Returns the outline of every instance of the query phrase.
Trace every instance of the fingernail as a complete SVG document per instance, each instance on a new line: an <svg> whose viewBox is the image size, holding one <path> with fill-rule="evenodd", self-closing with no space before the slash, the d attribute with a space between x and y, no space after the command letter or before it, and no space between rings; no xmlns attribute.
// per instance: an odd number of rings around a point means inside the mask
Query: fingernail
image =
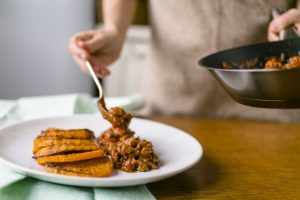
<svg viewBox="0 0 300 200"><path fill-rule="evenodd" d="M275 24L271 24L271 28L270 26L271 31L278 31L279 29L279 27Z"/></svg>
<svg viewBox="0 0 300 200"><path fill-rule="evenodd" d="M82 41L79 41L78 44L81 48L84 44Z"/></svg>
<svg viewBox="0 0 300 200"><path fill-rule="evenodd" d="M80 53L82 54L79 54L79 58L84 59L86 59L86 55L84 53Z"/></svg>

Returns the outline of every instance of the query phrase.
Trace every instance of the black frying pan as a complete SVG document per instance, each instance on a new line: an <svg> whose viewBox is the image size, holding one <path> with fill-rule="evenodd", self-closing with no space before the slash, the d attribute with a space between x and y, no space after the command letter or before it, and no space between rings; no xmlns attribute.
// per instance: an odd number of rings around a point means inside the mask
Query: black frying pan
<svg viewBox="0 0 300 200"><path fill-rule="evenodd" d="M209 70L234 100L242 104L256 107L273 108L300 108L300 69L261 69L266 57L274 56L279 56L283 54L287 56L295 55L299 55L300 47L300 38L292 39L275 42L269 42L246 46L223 51L204 57L199 61L199 65ZM235 63L240 63L251 58L257 58L258 62L254 69L224 69L222 66L222 61L230 64Z"/></svg>

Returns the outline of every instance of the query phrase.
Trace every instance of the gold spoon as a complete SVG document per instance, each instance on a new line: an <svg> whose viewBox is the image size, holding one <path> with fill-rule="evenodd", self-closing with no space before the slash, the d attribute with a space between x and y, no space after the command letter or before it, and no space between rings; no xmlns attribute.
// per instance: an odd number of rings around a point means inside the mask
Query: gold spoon
<svg viewBox="0 0 300 200"><path fill-rule="evenodd" d="M114 121L112 117L109 113L106 107L105 103L103 90L101 84L98 79L95 73L91 64L88 60L85 60L85 62L86 66L94 81L98 89L99 93L98 102L97 100L97 105L98 109L104 118L108 120L110 123L114 123Z"/></svg>

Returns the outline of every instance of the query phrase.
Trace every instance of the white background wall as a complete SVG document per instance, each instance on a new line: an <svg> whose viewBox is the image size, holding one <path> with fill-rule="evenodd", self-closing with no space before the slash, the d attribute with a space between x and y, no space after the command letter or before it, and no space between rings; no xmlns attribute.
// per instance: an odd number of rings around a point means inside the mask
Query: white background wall
<svg viewBox="0 0 300 200"><path fill-rule="evenodd" d="M89 76L82 73L72 59L67 48L69 39L73 33L94 27L95 14L94 12L96 8L93 0L0 0L0 99L11 99L26 96L45 95L78 92L91 92L93 85Z"/></svg>

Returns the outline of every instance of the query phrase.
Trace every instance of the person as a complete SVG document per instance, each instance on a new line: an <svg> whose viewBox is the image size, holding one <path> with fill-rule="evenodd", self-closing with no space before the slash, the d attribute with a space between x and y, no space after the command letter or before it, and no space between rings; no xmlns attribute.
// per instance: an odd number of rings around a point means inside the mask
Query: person
<svg viewBox="0 0 300 200"><path fill-rule="evenodd" d="M202 116L200 117L258 119L285 121L300 121L300 112L296 109L289 110L256 108L235 103L210 74L206 70L199 67L197 63L200 58L208 54L229 48L266 41L274 41L279 40L279 31L286 27L293 25L300 30L300 10L297 6L297 2L288 0L212 0L208 1L200 0L149 0L151 28L152 35L147 63L144 70L144 76L142 86L142 92L146 100L146 105L142 114L179 115ZM108 66L120 56L127 29L131 22L136 4L135 0L103 0L104 28L76 33L70 40L69 48L76 62L85 70L83 59L89 59L92 63L95 71L99 77L107 77L110 73ZM271 21L270 15L272 7L287 11Z"/></svg>

